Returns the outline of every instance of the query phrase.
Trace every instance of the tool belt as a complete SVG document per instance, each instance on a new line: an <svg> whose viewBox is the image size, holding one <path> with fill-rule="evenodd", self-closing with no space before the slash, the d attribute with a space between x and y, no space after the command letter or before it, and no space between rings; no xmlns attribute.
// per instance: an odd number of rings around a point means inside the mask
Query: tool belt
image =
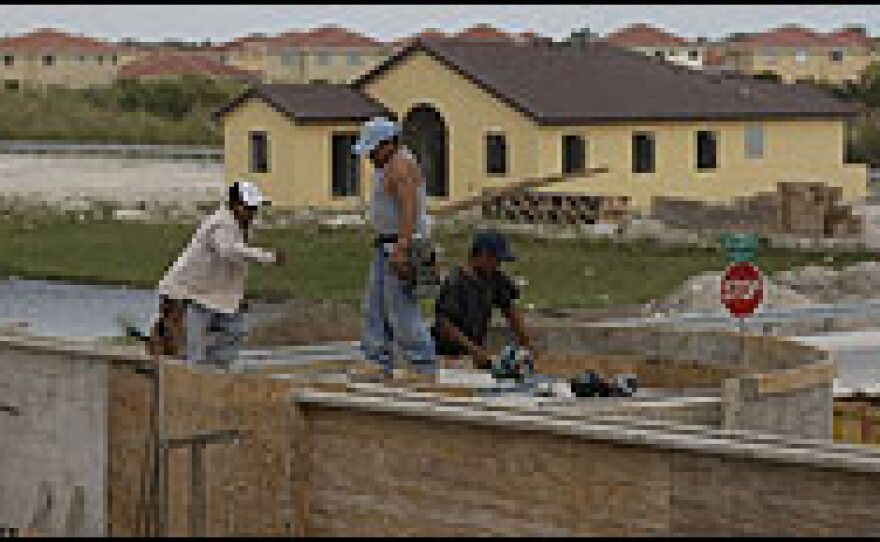
<svg viewBox="0 0 880 542"><path fill-rule="evenodd" d="M419 238L413 238L407 252L407 258L409 269L407 284L413 291L415 296L419 298L436 298L440 283L437 267L436 252L430 240ZM380 234L374 238L374 247L382 247L387 244L397 243L398 238L397 234Z"/></svg>

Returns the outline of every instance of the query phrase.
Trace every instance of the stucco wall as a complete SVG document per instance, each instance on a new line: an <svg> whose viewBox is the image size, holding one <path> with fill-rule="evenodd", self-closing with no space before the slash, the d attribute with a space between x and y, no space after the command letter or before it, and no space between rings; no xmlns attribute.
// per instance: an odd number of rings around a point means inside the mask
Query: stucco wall
<svg viewBox="0 0 880 542"><path fill-rule="evenodd" d="M737 68L747 73L758 73L769 71L780 75L785 82L793 82L799 79L809 78L837 83L848 80L857 80L862 72L873 60L871 52L863 48L814 48L775 47L771 50L776 54L768 55L768 48L757 48L753 49L739 48L743 55L738 61ZM839 62L830 61L831 50L843 50L843 59ZM807 52L806 62L796 61L796 54L800 49Z"/></svg>
<svg viewBox="0 0 880 542"><path fill-rule="evenodd" d="M227 115L224 128L225 144L225 179L230 184L239 178L246 178L259 185L277 207L308 207L345 208L355 206L361 201L358 197L336 198L332 197L332 136L334 132L359 133L359 123L344 122L329 124L297 124L260 100L252 99L235 109ZM269 172L264 174L249 172L249 131L266 131L269 135ZM370 172L365 160L361 160L362 193L368 193Z"/></svg>

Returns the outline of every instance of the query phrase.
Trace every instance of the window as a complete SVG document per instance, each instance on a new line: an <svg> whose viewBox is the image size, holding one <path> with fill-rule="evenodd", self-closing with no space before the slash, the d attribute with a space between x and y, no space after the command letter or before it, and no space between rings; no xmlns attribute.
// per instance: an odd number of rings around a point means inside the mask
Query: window
<svg viewBox="0 0 880 542"><path fill-rule="evenodd" d="M79 62L81 63L85 63L86 61L86 57L84 56L79 56Z"/></svg>
<svg viewBox="0 0 880 542"><path fill-rule="evenodd" d="M20 89L20 84L18 80L4 80L4 87L6 90L10 90L15 91Z"/></svg>
<svg viewBox="0 0 880 542"><path fill-rule="evenodd" d="M715 132L709 131L698 131L696 139L697 145L697 170L715 169L717 166L717 137Z"/></svg>
<svg viewBox="0 0 880 542"><path fill-rule="evenodd" d="M100 55L96 57L96 59L98 64L103 64L103 56Z"/></svg>
<svg viewBox="0 0 880 542"><path fill-rule="evenodd" d="M46 66L50 66L54 65L55 61L55 57L51 55L44 55L42 61L43 59L43 65Z"/></svg>
<svg viewBox="0 0 880 542"><path fill-rule="evenodd" d="M692 61L697 61L699 58L699 52L695 50L690 50L688 53L688 58Z"/></svg>
<svg viewBox="0 0 880 542"><path fill-rule="evenodd" d="M844 54L842 50L834 50L830 52L830 60L833 62L841 62L843 59Z"/></svg>
<svg viewBox="0 0 880 542"><path fill-rule="evenodd" d="M586 167L586 147L584 139L580 136L576 135L565 135L562 139L562 170L564 174L583 173Z"/></svg>
<svg viewBox="0 0 880 542"><path fill-rule="evenodd" d="M348 65L360 65L361 63L361 55L358 53L351 53L347 55L347 59Z"/></svg>
<svg viewBox="0 0 880 542"><path fill-rule="evenodd" d="M117 63L117 57L116 55L112 55L111 58L111 63L114 65L118 64Z"/></svg>
<svg viewBox="0 0 880 542"><path fill-rule="evenodd" d="M801 63L802 64L806 62L807 61L807 57L808 55L806 50L797 50L795 54L795 59L797 63Z"/></svg>
<svg viewBox="0 0 880 542"><path fill-rule="evenodd" d="M663 58L664 56L664 52L659 50L654 52L654 56L658 58Z"/></svg>
<svg viewBox="0 0 880 542"><path fill-rule="evenodd" d="M353 155L353 147L358 139L358 134L343 134L335 133L332 137L332 196L337 197L346 197L360 195L359 161Z"/></svg>
<svg viewBox="0 0 880 542"><path fill-rule="evenodd" d="M655 152L654 135L651 133L637 133L633 135L633 173L653 173L655 169Z"/></svg>
<svg viewBox="0 0 880 542"><path fill-rule="evenodd" d="M5 55L4 58L4 65L8 67L10 67L14 65L14 56L10 55Z"/></svg>
<svg viewBox="0 0 880 542"><path fill-rule="evenodd" d="M502 134L487 134L485 139L486 147L486 173L490 175L505 175L507 172L507 158L506 137Z"/></svg>
<svg viewBox="0 0 880 542"><path fill-rule="evenodd" d="M281 64L289 66L298 64L298 57L297 53L289 52L282 54L281 59Z"/></svg>
<svg viewBox="0 0 880 542"><path fill-rule="evenodd" d="M330 53L318 53L317 56L317 61L318 65L322 65L325 66L330 64L331 62L331 57Z"/></svg>
<svg viewBox="0 0 880 542"><path fill-rule="evenodd" d="M269 163L268 134L265 132L250 132L250 173L269 173Z"/></svg>
<svg viewBox="0 0 880 542"><path fill-rule="evenodd" d="M745 137L745 154L747 158L752 159L762 158L764 153L764 134L763 125L753 124L746 126Z"/></svg>
<svg viewBox="0 0 880 542"><path fill-rule="evenodd" d="M329 84L329 80L328 79L320 78L314 78L316 79L311 79L310 82L316 84Z"/></svg>

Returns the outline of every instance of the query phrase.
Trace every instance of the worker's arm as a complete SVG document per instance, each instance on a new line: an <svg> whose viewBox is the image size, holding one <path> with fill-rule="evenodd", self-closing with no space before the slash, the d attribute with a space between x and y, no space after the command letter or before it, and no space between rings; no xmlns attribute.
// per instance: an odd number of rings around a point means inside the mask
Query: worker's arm
<svg viewBox="0 0 880 542"><path fill-rule="evenodd" d="M257 261L261 263L271 263L275 262L275 253L249 246L240 240L227 228L216 228L209 234L209 243L214 250L223 257L232 260L248 260Z"/></svg>
<svg viewBox="0 0 880 542"><path fill-rule="evenodd" d="M478 368L488 369L491 363L488 355L484 349L472 341L451 322L446 318L442 317L438 317L437 321L439 330L446 338L463 348L474 361Z"/></svg>
<svg viewBox="0 0 880 542"><path fill-rule="evenodd" d="M531 342L530 338L526 330L523 317L520 311L512 304L504 313L511 329L514 333L517 339L518 344L522 347L532 351Z"/></svg>
<svg viewBox="0 0 880 542"><path fill-rule="evenodd" d="M397 201L401 213L399 224L398 238L393 252L390 256L390 263L402 279L409 272L406 255L414 234L417 206L416 202L417 194L417 186L420 181L420 177L414 167L409 162L404 160L394 159L389 165L388 169L389 189L392 197Z"/></svg>

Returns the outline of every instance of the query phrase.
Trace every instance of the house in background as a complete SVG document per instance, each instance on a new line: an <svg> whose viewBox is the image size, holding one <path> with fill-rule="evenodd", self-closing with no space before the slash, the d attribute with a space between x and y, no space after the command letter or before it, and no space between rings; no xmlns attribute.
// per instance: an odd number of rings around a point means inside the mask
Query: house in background
<svg viewBox="0 0 880 542"><path fill-rule="evenodd" d="M878 59L873 50L873 42L861 28L846 28L825 34L796 25L787 25L764 32L740 35L728 40L724 47L725 54L736 71L747 74L775 73L785 82L811 80L835 83L858 80L861 74L870 63Z"/></svg>
<svg viewBox="0 0 880 542"><path fill-rule="evenodd" d="M119 48L114 44L49 28L40 28L22 35L0 38L0 81L5 89L29 87L63 86L73 88L83 88L99 85L108 85L112 83L121 64Z"/></svg>
<svg viewBox="0 0 880 542"><path fill-rule="evenodd" d="M224 64L210 58L191 54L173 53L165 53L152 53L132 61L121 68L118 73L119 78L136 79L142 81L153 81L163 79L172 79L190 75L199 76L214 79L223 79L243 82L256 83L260 81L261 73L252 72Z"/></svg>
<svg viewBox="0 0 880 542"><path fill-rule="evenodd" d="M628 26L610 33L600 40L610 45L623 48L664 59L685 66L697 69L704 67L707 48L705 44L688 40L664 30L650 25L640 23Z"/></svg>
<svg viewBox="0 0 880 542"><path fill-rule="evenodd" d="M520 178L578 172L590 167L606 167L609 171L592 178L559 183L543 192L627 196L637 208L648 210L655 195L719 202L774 189L779 181L820 182L842 188L845 200L858 200L866 195L867 166L844 163L845 122L859 111L814 88L735 77L711 75L597 42L579 46L443 40L416 40L350 86L306 87L288 91L270 86L234 102L218 117L225 121L226 176L252 178L283 207L340 208L358 200L349 192L339 195L336 171L350 166L335 166L347 148L360 121L383 108L402 123L404 143L419 157L433 205L462 199ZM361 181L357 196L368 197L368 187Z"/></svg>
<svg viewBox="0 0 880 542"><path fill-rule="evenodd" d="M365 73L387 58L392 51L392 47L372 38L335 26L324 26L308 31L290 31L274 36L250 36L210 48L215 59L241 69L263 73L264 82L277 83L301 83L316 82L346 83Z"/></svg>

